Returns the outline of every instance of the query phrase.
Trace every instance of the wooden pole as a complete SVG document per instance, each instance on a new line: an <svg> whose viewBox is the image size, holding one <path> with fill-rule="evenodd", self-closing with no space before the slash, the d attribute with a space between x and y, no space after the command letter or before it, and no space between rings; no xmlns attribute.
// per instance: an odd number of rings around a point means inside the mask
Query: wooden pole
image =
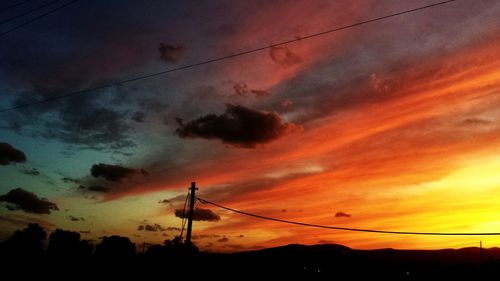
<svg viewBox="0 0 500 281"><path fill-rule="evenodd" d="M190 200L188 217L188 221L186 238L185 244L192 244L191 239L192 225L194 209L195 201L195 191L198 189L195 182L192 182L191 185L190 189L189 187L190 193Z"/></svg>

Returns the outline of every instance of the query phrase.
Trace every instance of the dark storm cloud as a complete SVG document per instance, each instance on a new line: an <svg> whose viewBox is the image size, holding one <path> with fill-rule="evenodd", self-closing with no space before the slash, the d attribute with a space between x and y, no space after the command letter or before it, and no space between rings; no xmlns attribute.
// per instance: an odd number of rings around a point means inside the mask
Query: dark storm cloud
<svg viewBox="0 0 500 281"><path fill-rule="evenodd" d="M208 239L213 238L220 238L221 236L222 235L214 234L201 234L197 235L193 235L192 238L194 240Z"/></svg>
<svg viewBox="0 0 500 281"><path fill-rule="evenodd" d="M79 52L69 52L61 51L57 45L53 50L47 50L48 46L37 48L28 44L20 44L19 48L10 48L5 56L0 55L1 59L9 66L6 80L11 89L9 98L14 106L52 98L59 95L112 82L127 68L126 63L113 59L112 48L107 46L91 46L87 41L84 48L79 48ZM97 150L130 148L134 146L130 136L132 120L122 117L131 109L124 107L120 107L120 102L126 100L119 97L124 95L124 91L120 91L119 86L101 91L76 96L55 102L44 103L32 106L9 116L4 122L17 125L11 129L17 132L29 131L30 136L57 140L70 144ZM105 48L109 48L110 53L103 52Z"/></svg>
<svg viewBox="0 0 500 281"><path fill-rule="evenodd" d="M98 164L94 164L91 168L91 175L94 177L101 177L109 181L120 182L124 179L132 176L136 174L148 175L147 171L143 169L136 169L128 168L117 165L112 165L100 163Z"/></svg>
<svg viewBox="0 0 500 281"><path fill-rule="evenodd" d="M248 248L240 244L226 244L222 247L225 248L238 251L247 250L254 249L252 248ZM220 242L224 242L222 241L217 241Z"/></svg>
<svg viewBox="0 0 500 281"><path fill-rule="evenodd" d="M162 199L164 200L161 200L157 203L162 204L166 204L170 206L168 207L173 207L173 205L171 201L172 200L166 199Z"/></svg>
<svg viewBox="0 0 500 281"><path fill-rule="evenodd" d="M29 169L25 168L21 170L20 171L20 172L27 175L36 176L40 175L40 172L35 168Z"/></svg>
<svg viewBox="0 0 500 281"><path fill-rule="evenodd" d="M0 143L0 165L7 165L13 162L26 162L26 158L25 153L15 148L11 145L7 143Z"/></svg>
<svg viewBox="0 0 500 281"><path fill-rule="evenodd" d="M161 43L158 49L160 53L160 59L164 61L164 62L176 64L184 54L186 50L186 46L182 44L174 45L170 45Z"/></svg>
<svg viewBox="0 0 500 281"><path fill-rule="evenodd" d="M140 111L136 111L132 116L131 118L132 120L137 122L142 123L145 121L146 114L144 112Z"/></svg>
<svg viewBox="0 0 500 281"><path fill-rule="evenodd" d="M69 220L74 221L84 221L86 220L82 217L78 217L71 215L67 217Z"/></svg>
<svg viewBox="0 0 500 281"><path fill-rule="evenodd" d="M0 129L3 129L10 130L14 132L19 133L21 132L21 127L22 127L18 120L11 119L7 119L3 125L0 125Z"/></svg>
<svg viewBox="0 0 500 281"><path fill-rule="evenodd" d="M87 190L98 192L109 192L109 187L107 187L100 185L92 185L87 188Z"/></svg>
<svg viewBox="0 0 500 281"><path fill-rule="evenodd" d="M165 229L158 224L153 224L155 225L145 225L145 230L148 231L154 231L152 232L160 231L164 231Z"/></svg>
<svg viewBox="0 0 500 281"><path fill-rule="evenodd" d="M186 195L179 195L177 196L162 200L158 203L162 204L161 203L167 204L171 207L174 205L179 206L179 205L184 203L186 198Z"/></svg>
<svg viewBox="0 0 500 281"><path fill-rule="evenodd" d="M138 226L137 230L140 231L144 231L159 232L166 231L173 232L171 231L177 232L181 230L180 228L176 227L163 227L159 224L142 224Z"/></svg>
<svg viewBox="0 0 500 281"><path fill-rule="evenodd" d="M294 103L290 100L288 99L284 99L286 100L281 101L280 106L285 109L289 109L293 104Z"/></svg>
<svg viewBox="0 0 500 281"><path fill-rule="evenodd" d="M10 191L6 194L0 196L0 201L7 202L13 205L7 205L8 210L22 210L28 213L45 214L50 214L52 210L59 210L56 204L48 201L43 198L39 198L33 193L25 190L21 188L17 188Z"/></svg>
<svg viewBox="0 0 500 281"><path fill-rule="evenodd" d="M335 216L336 218L343 217L351 217L351 214L346 213L341 211L340 211L336 213L335 212Z"/></svg>
<svg viewBox="0 0 500 281"><path fill-rule="evenodd" d="M330 240L326 240L322 239L323 240L320 240L316 243L321 244L334 244L334 241Z"/></svg>
<svg viewBox="0 0 500 281"><path fill-rule="evenodd" d="M217 242L224 243L229 241L230 240L226 237L221 237L223 238L218 239Z"/></svg>
<svg viewBox="0 0 500 281"><path fill-rule="evenodd" d="M46 131L44 136L50 138L55 138L67 143L80 145L98 149L103 146L107 146L113 149L118 149L134 147L135 143L129 139L128 133L131 129L131 125L127 123L123 117L124 113L120 111L102 107L96 104L88 99L80 97L67 102L68 105L63 108L59 109L59 118L54 127L59 129Z"/></svg>
<svg viewBox="0 0 500 281"><path fill-rule="evenodd" d="M289 67L297 64L301 62L301 59L297 55L292 52L286 47L281 46L278 46L270 48L270 56L271 58L275 63L285 67Z"/></svg>
<svg viewBox="0 0 500 281"><path fill-rule="evenodd" d="M119 103L112 100L113 90L100 95L100 101L89 95L74 96L70 98L53 103L28 108L13 115L14 121L22 124L19 133L28 130L30 136L56 140L79 147L97 150L110 150L129 149L135 147L135 143L131 140L132 120L123 117L127 110L112 108ZM54 96L54 92L62 93L68 90L50 90L45 89L37 90L41 87L36 87L33 91L20 94L14 104L23 104L27 101L46 99ZM49 91L52 94L41 94ZM105 106L101 104L114 104Z"/></svg>
<svg viewBox="0 0 500 281"><path fill-rule="evenodd" d="M233 86L233 88L235 95L241 96L245 96L247 95L249 91L248 87L246 83L240 82L242 83L235 83Z"/></svg>
<svg viewBox="0 0 500 281"><path fill-rule="evenodd" d="M193 220L198 221L218 221L220 220L220 216L216 214L212 211L209 209L196 208L194 211L193 216ZM176 209L175 212L175 216L176 216L180 218L187 218L187 212L184 214L182 209Z"/></svg>
<svg viewBox="0 0 500 281"><path fill-rule="evenodd" d="M10 105L17 105L53 97L62 94L111 83L151 71L151 60L162 60L169 63L182 62L183 56L191 50L191 46L201 46L197 49L206 49L206 30L221 26L219 20L213 21L206 12L207 8L212 7L213 3L198 3L195 8L190 4L155 3L155 10L148 5L129 3L125 5L118 5L111 11L106 3L99 0L96 4L58 21L68 27L65 31L49 32L43 37L37 28L23 31L26 35L22 41L11 40L0 46L0 59L6 68L4 81L9 89L0 93L1 99L16 100ZM130 95L133 90L144 93L151 79L136 84L136 90L129 84L124 87L113 87L27 108L6 122L15 123L17 128L36 127L33 136L62 141L70 145L103 151L122 149L132 149L136 144L133 135L137 120L130 119L130 113L140 110L147 113L147 120L155 118L138 103L142 100L147 101L149 106L165 114L165 107L160 104L174 104L160 97L152 98L153 94L147 98ZM189 12L195 14L196 21L203 22L202 28L192 28L192 18L184 16ZM126 102L113 98L121 95L127 96ZM216 43L219 39L218 32L212 40ZM186 34L180 40L175 38L178 34ZM117 17L112 23L107 20L111 16ZM37 122L32 117L40 118ZM89 17L89 12L95 16Z"/></svg>
<svg viewBox="0 0 500 281"><path fill-rule="evenodd" d="M68 177L64 177L60 179L65 183L72 183L79 184L80 182L80 180L78 179L76 179Z"/></svg>
<svg viewBox="0 0 500 281"><path fill-rule="evenodd" d="M111 189L108 187L98 185L84 186L81 185L80 188L86 190L96 192L100 192L105 193L110 192Z"/></svg>
<svg viewBox="0 0 500 281"><path fill-rule="evenodd" d="M179 119L179 127L175 132L182 138L192 138L219 139L226 143L237 147L252 148L259 144L263 144L279 138L301 128L301 127L292 123L285 123L276 112L268 112L255 110L238 105L232 105L228 104L226 110L223 115L210 114L191 121L185 124Z"/></svg>
<svg viewBox="0 0 500 281"><path fill-rule="evenodd" d="M258 97L263 97L268 96L271 94L269 92L261 90L250 89L246 83L242 82L238 83L235 83L233 86L234 94L237 96L245 96L254 95Z"/></svg>
<svg viewBox="0 0 500 281"><path fill-rule="evenodd" d="M463 125L470 126L483 126L491 124L492 122L489 120L484 119L480 118L468 118L462 121Z"/></svg>
<svg viewBox="0 0 500 281"><path fill-rule="evenodd" d="M250 92L253 94L258 97L262 97L269 96L270 94L269 92L261 90L256 90L252 89Z"/></svg>
<svg viewBox="0 0 500 281"><path fill-rule="evenodd" d="M178 227L168 227L167 226L166 231L180 231L182 230Z"/></svg>
<svg viewBox="0 0 500 281"><path fill-rule="evenodd" d="M140 225L139 225L137 230L142 231L158 232L167 231L169 230L169 228L165 228L163 227L159 224L142 224Z"/></svg>

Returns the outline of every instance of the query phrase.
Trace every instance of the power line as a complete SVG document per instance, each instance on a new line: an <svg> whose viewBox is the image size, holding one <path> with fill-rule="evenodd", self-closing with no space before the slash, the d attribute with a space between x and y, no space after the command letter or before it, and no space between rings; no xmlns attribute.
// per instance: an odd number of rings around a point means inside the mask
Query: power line
<svg viewBox="0 0 500 281"><path fill-rule="evenodd" d="M16 15L6 19L2 21L0 21L0 25L3 24L7 23L16 19L20 17L22 17L37 11L53 4L60 1L61 0L53 0L55 1L48 2L42 5L36 7L32 9L22 13Z"/></svg>
<svg viewBox="0 0 500 281"><path fill-rule="evenodd" d="M241 211L227 207L205 200L206 199L197 198L201 203L208 204L227 210L237 213L245 215L262 219L291 224L319 228L350 231L359 232L379 233L390 234L413 235L421 235L444 236L496 236L500 235L500 233L477 233L473 232L471 233L449 232L425 232L403 231L395 231L379 230L367 229L353 228L330 226L312 224L300 222L291 221L269 217L253 214Z"/></svg>
<svg viewBox="0 0 500 281"><path fill-rule="evenodd" d="M14 28L12 28L0 33L0 37L4 36L14 31L32 23L41 19L44 17L54 13L74 3L80 1L78 0L74 0L65 4L46 12L23 23L13 27Z"/></svg>
<svg viewBox="0 0 500 281"><path fill-rule="evenodd" d="M31 1L33 0L26 0L24 1L1 8L0 7L0 12L3 12L12 8L14 8L18 6L22 5Z"/></svg>
<svg viewBox="0 0 500 281"><path fill-rule="evenodd" d="M187 218L186 211L186 207L187 207L189 203L188 200L190 196L190 193L188 192L186 197L183 209L182 218L181 226L180 237L182 238Z"/></svg>
<svg viewBox="0 0 500 281"><path fill-rule="evenodd" d="M449 0L400 12L388 15L367 20L344 26L328 30L298 38L257 48L228 55L191 64L159 72L152 73L132 78L98 86L84 89L44 99L14 106L8 108L0 109L0 113L27 107L47 102L49 102L95 91L107 88L132 82L146 79L170 73L200 66L233 58L240 56L262 51L267 49L301 41L347 29L373 22L393 17L418 11L456 1L457 0ZM0 34L1 37L4 34Z"/></svg>

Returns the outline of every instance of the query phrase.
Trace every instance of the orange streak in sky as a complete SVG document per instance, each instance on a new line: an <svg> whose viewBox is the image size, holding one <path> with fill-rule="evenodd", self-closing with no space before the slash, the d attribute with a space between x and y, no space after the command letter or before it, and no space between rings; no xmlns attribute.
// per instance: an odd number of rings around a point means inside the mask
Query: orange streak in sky
<svg viewBox="0 0 500 281"><path fill-rule="evenodd" d="M270 145L252 154L267 154L246 158L242 164L231 162L231 166L250 166L250 170L257 165L262 174L271 169L299 161L315 163L326 167L325 171L311 174L281 182L269 189L227 199L223 202L233 207L264 215L272 214L280 218L330 225L344 225L392 230L441 231L480 230L479 224L488 222L480 219L492 219L491 214L500 211L495 202L500 198L500 190L492 189L489 196L477 195L467 187L463 187L463 194L456 195L454 187L446 184L447 179L456 176L456 170L467 169L469 159L488 159L489 152L496 151L500 140L500 134L495 123L481 127L467 128L464 119L487 113L492 122L498 120L500 100L497 95L500 90L500 62L495 55L496 49L494 43L483 47L466 50L451 57L441 58L448 68L429 77L423 75L435 62L429 63L399 75L399 79L412 81L392 97L385 101L355 107L319 121L317 126L310 125L304 133ZM332 237L332 241L358 247L419 247L436 248L446 245L465 246L478 238L459 238L454 243L438 237L418 237L408 242L408 238L400 237L342 233L325 234L324 231L306 229L227 214L227 218L217 226L204 230L211 232L232 232L237 229L243 232L258 233L259 228L282 238L265 240L255 237L264 246L273 246L285 243L316 243L315 237ZM333 219L333 215L337 210L355 210L359 214L343 221ZM288 206L300 206L301 212L278 212ZM226 174L228 178L242 176L237 170ZM446 202L451 195L457 197L458 201ZM450 208L458 211L456 215L449 213ZM433 187L440 182L444 182L443 187ZM465 196L473 194L479 198ZM269 206L275 206L274 212Z"/></svg>
<svg viewBox="0 0 500 281"><path fill-rule="evenodd" d="M451 55L430 57L397 72L381 74L378 84L387 86L388 91L380 91L370 86L370 79L363 85L353 85L352 92L371 90L371 94L382 95L374 101L326 112L324 117L304 124L305 132L290 135L255 149L227 149L216 159L203 159L189 167L179 168L177 173L161 181L145 183L121 193L109 195L108 201L123 196L163 190L176 190L187 185L193 176L201 187L200 194L209 200L254 213L310 223L352 227L408 231L500 231L500 223L496 218L499 212L500 186L493 172L500 164L493 156L500 152L500 127L497 123L500 118L500 59L498 55L498 40L494 39L467 46ZM451 242L442 237L404 237L392 235L357 234L310 229L257 220L214 209L224 218L218 223L197 223L197 233L237 235L242 232L246 235L245 245L274 246L285 243L316 243L320 240L327 240L359 248L388 247L406 247L433 248L469 245L478 238L457 238ZM249 75L245 76L240 64L227 65L223 71L236 77L249 77L249 86L261 90L276 89L300 73L314 70L326 47L323 42L291 49L307 61L290 69L277 69L267 56L258 57L256 65L265 65L249 71ZM349 218L334 218L336 211L343 211L353 215ZM476 186L464 185L470 178ZM334 47L328 55L333 55L339 50ZM248 188L246 184L254 182L255 186ZM214 146L221 144L211 139ZM489 169L480 169L484 163ZM491 238L492 243L500 240Z"/></svg>

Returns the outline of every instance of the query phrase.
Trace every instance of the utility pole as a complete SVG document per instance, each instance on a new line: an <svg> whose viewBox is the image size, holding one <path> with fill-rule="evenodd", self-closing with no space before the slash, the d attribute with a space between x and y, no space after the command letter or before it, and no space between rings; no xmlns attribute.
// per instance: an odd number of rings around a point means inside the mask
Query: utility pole
<svg viewBox="0 0 500 281"><path fill-rule="evenodd" d="M482 267L483 253L482 241L480 241L480 245L479 252L480 255L479 260L479 266Z"/></svg>
<svg viewBox="0 0 500 281"><path fill-rule="evenodd" d="M188 217L188 221L186 238L185 243L189 245L192 244L191 239L192 225L194 209L195 201L195 191L198 189L195 182L193 182L192 181L190 189L189 187L190 193L190 200Z"/></svg>

